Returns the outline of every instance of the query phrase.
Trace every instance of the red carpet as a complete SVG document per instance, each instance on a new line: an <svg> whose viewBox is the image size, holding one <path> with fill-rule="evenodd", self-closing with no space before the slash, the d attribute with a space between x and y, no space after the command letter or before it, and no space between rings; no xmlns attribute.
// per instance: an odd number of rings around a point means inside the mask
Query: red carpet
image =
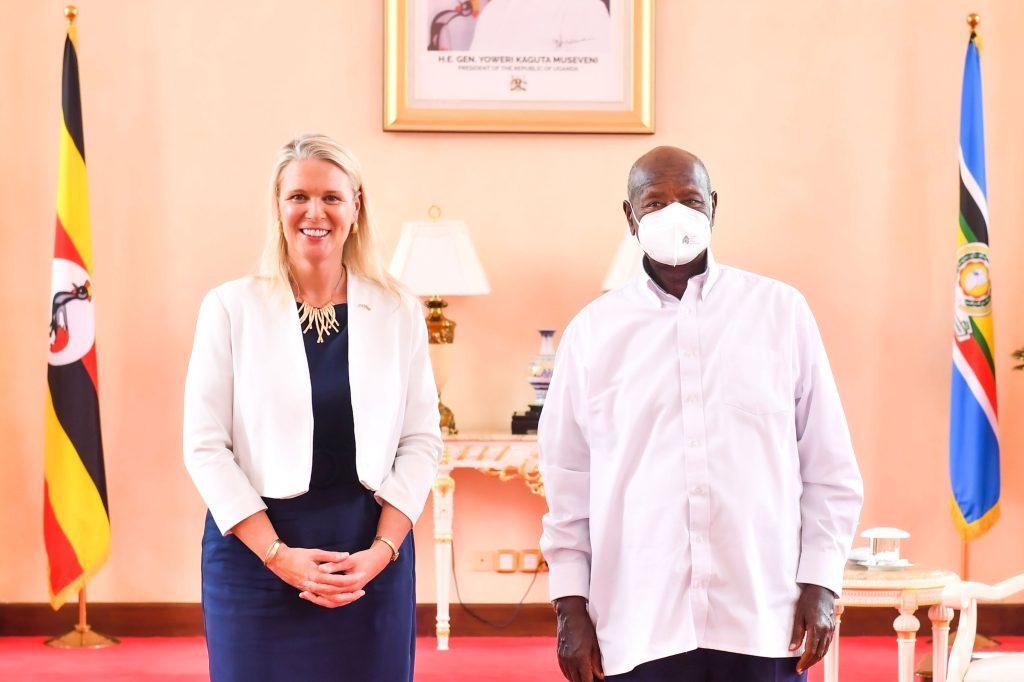
<svg viewBox="0 0 1024 682"><path fill-rule="evenodd" d="M207 679L205 642L200 638L125 638L120 646L99 650L57 650L44 646L41 638L0 638L0 682L199 682ZM450 652L437 652L433 639L420 639L418 643L416 682L506 682L513 680L556 682L562 680L555 659L553 639L520 637L494 638L454 638ZM882 637L843 637L839 675L844 682L872 682L896 679L896 638ZM1000 650L1024 650L1024 637L1002 637ZM917 643L918 659L930 650L930 644L922 637ZM822 681L822 669L820 664L811 671L810 682Z"/></svg>

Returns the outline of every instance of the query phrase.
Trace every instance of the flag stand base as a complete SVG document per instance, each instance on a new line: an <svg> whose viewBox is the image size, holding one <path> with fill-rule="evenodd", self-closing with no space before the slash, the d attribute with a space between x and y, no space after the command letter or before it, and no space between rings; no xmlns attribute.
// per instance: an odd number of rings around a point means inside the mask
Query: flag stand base
<svg viewBox="0 0 1024 682"><path fill-rule="evenodd" d="M76 625L73 630L65 634L46 641L47 646L64 649L74 649L87 648L94 649L103 648L119 644L119 640L114 637L104 635L93 631L89 625Z"/></svg>
<svg viewBox="0 0 1024 682"><path fill-rule="evenodd" d="M88 624L86 611L87 607L86 592L84 586L78 592L78 605L79 619L73 630L62 635L49 639L44 643L48 646L64 649L98 649L116 645L120 643L117 638L95 632Z"/></svg>
<svg viewBox="0 0 1024 682"><path fill-rule="evenodd" d="M933 680L932 655L926 655L919 662L914 674L925 680ZM968 580L970 559L969 545L966 539L962 539L961 570L961 580ZM972 649L974 650L998 647L1001 643L982 634L976 632ZM958 632L954 630L949 632L949 643L950 647L955 642Z"/></svg>
<svg viewBox="0 0 1024 682"><path fill-rule="evenodd" d="M932 661L932 656L930 653L922 657L918 663L914 674L924 680L929 680L933 679ZM981 634L976 634L973 650L992 648L999 646L1000 643ZM956 631L950 632L949 644L952 645L956 637Z"/></svg>
<svg viewBox="0 0 1024 682"><path fill-rule="evenodd" d="M975 642L974 649L981 649L992 648L1000 646L1001 642L990 638L982 634L975 634ZM956 640L955 639L956 632L955 631L951 633L950 643Z"/></svg>

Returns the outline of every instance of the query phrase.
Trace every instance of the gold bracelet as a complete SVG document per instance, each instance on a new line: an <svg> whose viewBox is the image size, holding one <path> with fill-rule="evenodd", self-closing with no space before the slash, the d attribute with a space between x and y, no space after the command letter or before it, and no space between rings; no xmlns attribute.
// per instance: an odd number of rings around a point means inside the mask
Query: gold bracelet
<svg viewBox="0 0 1024 682"><path fill-rule="evenodd" d="M393 562L397 560L399 556L399 552L394 543L389 539L383 536L379 535L374 538L374 542L379 541L384 543L390 548L392 555L391 561Z"/></svg>
<svg viewBox="0 0 1024 682"><path fill-rule="evenodd" d="M264 566L268 566L270 561L272 561L278 552L283 543L280 538L276 538L270 546L265 554L263 561Z"/></svg>

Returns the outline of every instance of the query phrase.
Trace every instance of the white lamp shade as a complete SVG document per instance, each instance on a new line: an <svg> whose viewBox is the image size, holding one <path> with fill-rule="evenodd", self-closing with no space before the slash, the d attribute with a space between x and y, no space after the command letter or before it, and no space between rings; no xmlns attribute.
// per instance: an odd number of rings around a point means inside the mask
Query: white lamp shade
<svg viewBox="0 0 1024 682"><path fill-rule="evenodd" d="M490 293L490 287L469 235L468 227L462 220L410 222L403 224L400 239L389 266L389 272L419 296L435 296L481 295Z"/></svg>
<svg viewBox="0 0 1024 682"><path fill-rule="evenodd" d="M602 291L608 291L618 287L640 274L643 268L642 263L644 253L636 238L627 231L620 244L602 284Z"/></svg>

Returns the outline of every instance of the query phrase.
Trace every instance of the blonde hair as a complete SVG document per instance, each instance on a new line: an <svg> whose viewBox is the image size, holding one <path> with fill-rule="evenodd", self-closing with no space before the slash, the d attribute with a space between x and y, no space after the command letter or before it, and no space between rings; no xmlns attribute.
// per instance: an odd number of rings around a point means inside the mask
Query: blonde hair
<svg viewBox="0 0 1024 682"><path fill-rule="evenodd" d="M315 159L327 161L335 165L347 175L355 193L360 196L361 204L355 227L349 234L343 247L342 262L348 271L370 280L400 297L402 290L400 284L385 270L381 258L378 233L370 212L368 196L362 181L361 165L353 154L330 137L320 134L303 134L284 145L279 152L271 178L268 229L258 269L258 276L268 280L274 285L289 291L292 279L289 266L287 243L279 227L279 203L281 178L286 167L293 161Z"/></svg>

